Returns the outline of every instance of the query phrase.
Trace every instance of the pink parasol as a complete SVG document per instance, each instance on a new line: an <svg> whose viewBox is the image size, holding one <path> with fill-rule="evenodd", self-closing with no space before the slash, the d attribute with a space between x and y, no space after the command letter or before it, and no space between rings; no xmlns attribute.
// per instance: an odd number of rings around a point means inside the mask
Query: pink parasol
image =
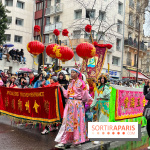
<svg viewBox="0 0 150 150"><path fill-rule="evenodd" d="M32 71L28 68L20 68L19 70L30 72Z"/></svg>

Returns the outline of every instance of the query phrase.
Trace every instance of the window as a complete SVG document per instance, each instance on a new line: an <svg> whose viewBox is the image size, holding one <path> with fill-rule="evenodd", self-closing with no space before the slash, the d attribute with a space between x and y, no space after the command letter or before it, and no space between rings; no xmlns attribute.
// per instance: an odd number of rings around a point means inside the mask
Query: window
<svg viewBox="0 0 150 150"><path fill-rule="evenodd" d="M118 57L113 56L112 60L112 64L119 66L119 64L120 58Z"/></svg>
<svg viewBox="0 0 150 150"><path fill-rule="evenodd" d="M128 34L128 38L132 38L132 33L130 31Z"/></svg>
<svg viewBox="0 0 150 150"><path fill-rule="evenodd" d="M40 41L40 36L36 36L35 35L34 40L36 40Z"/></svg>
<svg viewBox="0 0 150 150"><path fill-rule="evenodd" d="M116 50L119 51L121 50L121 39L117 39L116 42Z"/></svg>
<svg viewBox="0 0 150 150"><path fill-rule="evenodd" d="M13 0L5 0L5 5L8 6L13 6Z"/></svg>
<svg viewBox="0 0 150 150"><path fill-rule="evenodd" d="M10 24L12 23L12 17L8 16L7 19L7 23Z"/></svg>
<svg viewBox="0 0 150 150"><path fill-rule="evenodd" d="M23 19L17 18L16 19L16 25L24 26L23 25Z"/></svg>
<svg viewBox="0 0 150 150"><path fill-rule="evenodd" d="M60 16L55 16L54 19L54 23L60 22Z"/></svg>
<svg viewBox="0 0 150 150"><path fill-rule="evenodd" d="M18 1L17 2L17 7L23 9L24 9L24 2Z"/></svg>
<svg viewBox="0 0 150 150"><path fill-rule="evenodd" d="M129 0L129 6L133 8L134 8L134 1L133 0Z"/></svg>
<svg viewBox="0 0 150 150"><path fill-rule="evenodd" d="M15 35L15 37L14 42L21 43L22 43L22 36L19 36Z"/></svg>
<svg viewBox="0 0 150 150"><path fill-rule="evenodd" d="M128 52L127 55L127 60L126 64L129 66L131 66L131 52Z"/></svg>
<svg viewBox="0 0 150 150"><path fill-rule="evenodd" d="M6 38L6 42L10 42L11 40L11 34L5 34Z"/></svg>
<svg viewBox="0 0 150 150"><path fill-rule="evenodd" d="M122 21L118 20L117 31L117 32L121 33L122 31Z"/></svg>
<svg viewBox="0 0 150 150"><path fill-rule="evenodd" d="M55 0L56 5L58 3L60 3L60 0Z"/></svg>
<svg viewBox="0 0 150 150"><path fill-rule="evenodd" d="M129 15L129 24L130 26L134 26L133 19L133 14L131 12Z"/></svg>
<svg viewBox="0 0 150 150"><path fill-rule="evenodd" d="M36 6L36 11L38 11L42 9L43 7L43 2L39 3L37 3Z"/></svg>
<svg viewBox="0 0 150 150"><path fill-rule="evenodd" d="M137 64L137 54L135 54L134 57L134 65L136 68Z"/></svg>
<svg viewBox="0 0 150 150"><path fill-rule="evenodd" d="M90 39L91 37L90 33L88 33L86 32L84 36L85 39ZM92 32L92 36L94 39L94 31L92 29L91 34Z"/></svg>
<svg viewBox="0 0 150 150"><path fill-rule="evenodd" d="M99 17L100 21L105 21L106 19L106 12L102 11L99 11Z"/></svg>
<svg viewBox="0 0 150 150"><path fill-rule="evenodd" d="M46 25L49 25L50 23L50 17L46 17Z"/></svg>
<svg viewBox="0 0 150 150"><path fill-rule="evenodd" d="M100 40L103 41L101 40L105 41L105 36L103 32L99 32L97 35L97 39L98 41Z"/></svg>
<svg viewBox="0 0 150 150"><path fill-rule="evenodd" d="M95 18L95 10L86 10L86 18Z"/></svg>
<svg viewBox="0 0 150 150"><path fill-rule="evenodd" d="M73 37L76 39L80 39L81 35L81 30L77 30L79 31L73 31Z"/></svg>
<svg viewBox="0 0 150 150"><path fill-rule="evenodd" d="M51 5L51 0L47 0L47 7L48 9Z"/></svg>
<svg viewBox="0 0 150 150"><path fill-rule="evenodd" d="M119 2L118 5L118 14L122 15L123 13L123 3Z"/></svg>
<svg viewBox="0 0 150 150"><path fill-rule="evenodd" d="M45 35L45 42L46 44L49 43L49 35Z"/></svg>
<svg viewBox="0 0 150 150"><path fill-rule="evenodd" d="M75 19L81 19L82 17L82 10L76 10L74 11L75 15Z"/></svg>
<svg viewBox="0 0 150 150"><path fill-rule="evenodd" d="M35 21L35 25L37 25L41 26L42 20L43 19L36 19Z"/></svg>

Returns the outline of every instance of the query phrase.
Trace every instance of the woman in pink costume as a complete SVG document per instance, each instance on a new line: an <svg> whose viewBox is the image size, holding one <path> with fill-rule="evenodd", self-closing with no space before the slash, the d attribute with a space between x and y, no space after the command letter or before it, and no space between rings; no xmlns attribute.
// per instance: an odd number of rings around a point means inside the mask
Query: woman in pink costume
<svg viewBox="0 0 150 150"><path fill-rule="evenodd" d="M56 137L55 141L59 143L55 147L59 148L63 148L66 146L64 145L70 143L68 144L79 145L80 143L84 143L87 139L87 134L85 120L85 110L84 105L83 103L87 101L90 97L88 93L88 91L85 85L84 81L81 80L82 76L79 70L78 70L74 68L71 72L71 76L73 79L73 81L69 84L68 89L69 90L66 90L61 86L62 89L65 97L68 99L66 104L64 112L63 121L62 125Z"/></svg>

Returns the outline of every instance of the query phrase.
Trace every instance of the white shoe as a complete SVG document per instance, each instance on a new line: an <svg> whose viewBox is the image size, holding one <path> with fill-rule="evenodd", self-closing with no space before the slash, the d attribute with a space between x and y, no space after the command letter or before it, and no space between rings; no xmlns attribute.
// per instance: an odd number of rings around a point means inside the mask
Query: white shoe
<svg viewBox="0 0 150 150"><path fill-rule="evenodd" d="M150 145L149 147L146 148L149 149L150 149Z"/></svg>
<svg viewBox="0 0 150 150"><path fill-rule="evenodd" d="M48 134L50 132L46 129L45 129L40 133L43 135Z"/></svg>
<svg viewBox="0 0 150 150"><path fill-rule="evenodd" d="M65 148L65 145L61 143L58 144L54 146L57 148L58 148L62 149Z"/></svg>
<svg viewBox="0 0 150 150"><path fill-rule="evenodd" d="M94 141L93 144L96 145L100 144L100 141Z"/></svg>

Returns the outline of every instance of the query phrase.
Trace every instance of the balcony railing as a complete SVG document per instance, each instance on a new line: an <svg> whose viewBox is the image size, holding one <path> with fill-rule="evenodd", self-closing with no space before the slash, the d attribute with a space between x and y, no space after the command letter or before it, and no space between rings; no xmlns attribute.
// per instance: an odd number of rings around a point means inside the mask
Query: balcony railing
<svg viewBox="0 0 150 150"><path fill-rule="evenodd" d="M45 33L48 33L53 32L54 29L57 29L61 31L62 29L62 22L56 22L58 23L47 25L45 27Z"/></svg>
<svg viewBox="0 0 150 150"><path fill-rule="evenodd" d="M54 14L63 12L63 4L61 3L57 3L56 6L52 6L48 8L46 8L46 11L45 16L53 15Z"/></svg>
<svg viewBox="0 0 150 150"><path fill-rule="evenodd" d="M134 48L138 49L138 43L135 38L134 40L131 38L127 39L125 39L124 44L127 45L128 45ZM144 43L144 41L140 42L140 50L145 51L147 51L147 47Z"/></svg>

